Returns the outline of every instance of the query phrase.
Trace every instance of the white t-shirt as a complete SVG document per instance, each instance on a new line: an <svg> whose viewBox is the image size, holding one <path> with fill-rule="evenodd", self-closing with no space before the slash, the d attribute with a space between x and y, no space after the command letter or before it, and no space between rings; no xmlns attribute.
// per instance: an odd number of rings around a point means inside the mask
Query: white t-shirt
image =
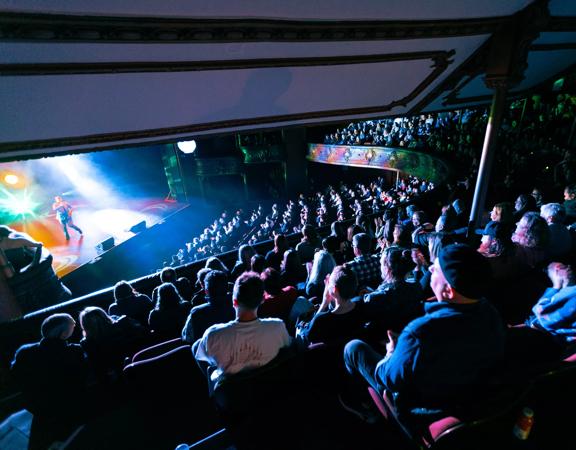
<svg viewBox="0 0 576 450"><path fill-rule="evenodd" d="M267 318L244 322L233 321L223 324L216 324L206 330L194 355L197 360L205 361L217 368L211 375L212 380L215 380L223 374L233 374L248 368L255 368L265 365L276 357L280 349L289 345L291 339L282 320L274 318Z"/></svg>

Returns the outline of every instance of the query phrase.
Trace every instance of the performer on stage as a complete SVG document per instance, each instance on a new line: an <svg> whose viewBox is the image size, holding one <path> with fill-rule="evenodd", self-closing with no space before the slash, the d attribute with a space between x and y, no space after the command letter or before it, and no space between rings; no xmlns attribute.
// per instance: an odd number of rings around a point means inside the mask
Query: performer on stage
<svg viewBox="0 0 576 450"><path fill-rule="evenodd" d="M58 220L62 224L63 230L65 234L66 240L69 240L70 238L68 231L68 227L72 228L78 232L82 237L83 233L82 230L73 223L72 214L72 207L70 204L63 200L61 196L55 196L55 201L52 206L52 208L56 213Z"/></svg>

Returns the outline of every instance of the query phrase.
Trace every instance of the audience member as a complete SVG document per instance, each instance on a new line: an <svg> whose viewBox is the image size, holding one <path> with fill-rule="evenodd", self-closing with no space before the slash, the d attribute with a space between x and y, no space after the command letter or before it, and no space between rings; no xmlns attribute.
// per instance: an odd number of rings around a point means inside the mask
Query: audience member
<svg viewBox="0 0 576 450"><path fill-rule="evenodd" d="M119 316L125 315L137 321L142 325L148 327L148 316L154 305L149 297L139 293L126 281L122 280L117 283L114 287L114 296L115 302L110 305L108 309L108 314Z"/></svg>
<svg viewBox="0 0 576 450"><path fill-rule="evenodd" d="M546 222L538 213L532 212L527 212L522 217L517 224L516 230L512 236L512 241L516 244L515 251L515 257L520 263L532 268L538 267L548 260L548 245L550 237L550 233L549 228Z"/></svg>
<svg viewBox="0 0 576 450"><path fill-rule="evenodd" d="M566 219L566 224L570 225L576 222L576 184L566 186L564 193L564 200L563 205L565 209Z"/></svg>
<svg viewBox="0 0 576 450"><path fill-rule="evenodd" d="M337 246L338 242L336 236L329 236L322 241L323 249L317 252L316 252L308 278L306 286L306 293L309 298L316 297L321 299L324 291L326 276L331 273L331 272L336 265L336 263L332 255L328 250L329 248L333 249L332 246Z"/></svg>
<svg viewBox="0 0 576 450"><path fill-rule="evenodd" d="M125 316L110 316L100 307L86 307L80 312L79 319L83 334L83 338L80 343L100 380L105 383L117 381L121 374L125 357L129 356L134 353L146 343L148 338L148 331L135 320Z"/></svg>
<svg viewBox="0 0 576 450"><path fill-rule="evenodd" d="M205 297L205 287L204 283L205 277L213 270L205 267L197 272L196 276L197 280L195 286L196 290L193 295L191 303L192 307L198 306L206 302Z"/></svg>
<svg viewBox="0 0 576 450"><path fill-rule="evenodd" d="M355 257L353 261L346 263L346 266L350 268L356 274L359 286L362 287L370 286L371 287L377 285L381 279L380 263L378 255L371 255L372 245L370 237L365 233L360 233L353 236L353 248Z"/></svg>
<svg viewBox="0 0 576 450"><path fill-rule="evenodd" d="M285 234L277 234L274 239L274 248L267 253L265 258L267 267L271 267L279 271L285 250L286 251L289 249L286 238Z"/></svg>
<svg viewBox="0 0 576 450"><path fill-rule="evenodd" d="M87 381L88 368L83 350L79 345L66 342L74 332L76 323L69 314L54 314L43 320L41 327L41 341L21 346L16 352L11 365L12 378L23 395L24 405L34 416L28 449L34 450L47 449L54 440L66 438L73 429L82 423L85 405L83 397Z"/></svg>
<svg viewBox="0 0 576 450"><path fill-rule="evenodd" d="M268 267L261 273L260 277L263 282L264 288L264 298L258 310L258 316L263 318L272 317L281 319L287 324L290 312L298 296L298 292L294 286L290 286L282 287L280 272L272 268Z"/></svg>
<svg viewBox="0 0 576 450"><path fill-rule="evenodd" d="M191 302L194 293L193 290L192 285L190 281L187 277L180 277L175 281L175 286L181 297L187 302Z"/></svg>
<svg viewBox="0 0 576 450"><path fill-rule="evenodd" d="M559 343L566 345L576 342L576 278L570 266L557 262L553 262L548 267L548 275L552 283L552 287L547 289L532 310L532 315L527 321L527 325L547 331L557 338Z"/></svg>
<svg viewBox="0 0 576 450"><path fill-rule="evenodd" d="M263 272L266 266L266 261L264 256L262 255L257 254L251 257L251 271L259 274Z"/></svg>
<svg viewBox="0 0 576 450"><path fill-rule="evenodd" d="M172 283L164 283L158 287L158 299L154 308L150 313L148 321L151 329L154 333L155 338L170 339L180 336L184 324L191 308L191 304L183 300Z"/></svg>
<svg viewBox="0 0 576 450"><path fill-rule="evenodd" d="M382 284L373 292L365 295L363 308L368 325L367 329L372 339L381 340L386 338L386 330L391 330L398 333L412 320L422 315L424 295L419 283L408 283L405 279L406 275L414 266L408 251L393 247L384 250L381 256L381 272Z"/></svg>
<svg viewBox="0 0 576 450"><path fill-rule="evenodd" d="M314 257L315 251L320 248L321 244L320 240L317 234L315 227L311 225L305 225L302 229L302 239L296 247L298 254L302 263L307 263L312 261Z"/></svg>
<svg viewBox="0 0 576 450"><path fill-rule="evenodd" d="M35 265L39 263L42 255L43 244L34 240L29 236L4 225L0 225L0 267L3 273L6 278L11 278L16 274L30 265Z"/></svg>
<svg viewBox="0 0 576 450"><path fill-rule="evenodd" d="M532 212L537 212L536 200L530 195L526 194L522 194L518 196L515 202L515 211L513 215L514 217L514 221L517 222L521 220L525 213Z"/></svg>
<svg viewBox="0 0 576 450"><path fill-rule="evenodd" d="M562 259L568 255L572 249L573 244L571 235L564 223L566 215L565 213L564 206L558 203L547 203L549 204L542 205L540 215L547 222L549 231L548 255L552 260Z"/></svg>
<svg viewBox="0 0 576 450"><path fill-rule="evenodd" d="M238 258L231 272L231 279L234 280L241 274L246 271L250 271L251 267L251 258L255 255L255 251L252 246L247 244L242 244L238 249Z"/></svg>
<svg viewBox="0 0 576 450"><path fill-rule="evenodd" d="M344 354L346 367L351 376L363 378L380 393L385 389L397 398L407 411L414 407L447 410L454 406L463 404L475 395L482 396L491 372L504 355L505 341L504 325L497 311L482 297L483 287L491 275L486 259L467 245L455 244L443 248L431 268L432 274L431 285L438 301L425 304L425 315L408 324L397 339L393 333L389 333L390 340L385 357L375 351L367 344L358 340L348 342ZM340 398L349 409L356 409L349 404L352 399ZM359 410L360 414L365 415L365 411Z"/></svg>
<svg viewBox="0 0 576 450"><path fill-rule="evenodd" d="M170 283L175 284L177 279L177 275L175 269L171 267L164 267L160 273L160 283ZM154 288L152 295L152 301L156 306L158 297L158 290L160 286Z"/></svg>
<svg viewBox="0 0 576 450"><path fill-rule="evenodd" d="M207 303L192 308L182 331L182 341L192 344L203 335L207 328L215 324L228 322L234 319L235 315L231 297L228 292L228 286L227 277L225 273L221 271L212 270L206 275L204 283Z"/></svg>
<svg viewBox="0 0 576 450"><path fill-rule="evenodd" d="M346 342L351 339L362 335L364 326L364 317L361 311L361 303L351 301L356 295L358 285L355 273L351 269L344 266L336 266L327 281L321 305L313 318L300 335L306 342L332 344L342 342Z"/></svg>
<svg viewBox="0 0 576 450"><path fill-rule="evenodd" d="M273 360L281 349L289 345L291 341L284 322L276 318L260 319L257 313L258 307L263 302L264 289L262 281L257 273L245 272L235 281L233 293L233 305L236 311L236 320L223 324L214 325L206 330L202 338L195 342L192 348L193 353L200 366L206 373L211 382L216 382L224 375L233 374L246 369L256 368L266 364Z"/></svg>
<svg viewBox="0 0 576 450"><path fill-rule="evenodd" d="M281 267L281 283L282 287L291 286L298 288L300 284L306 281L307 277L307 270L302 264L298 253L296 250L290 249L285 252Z"/></svg>

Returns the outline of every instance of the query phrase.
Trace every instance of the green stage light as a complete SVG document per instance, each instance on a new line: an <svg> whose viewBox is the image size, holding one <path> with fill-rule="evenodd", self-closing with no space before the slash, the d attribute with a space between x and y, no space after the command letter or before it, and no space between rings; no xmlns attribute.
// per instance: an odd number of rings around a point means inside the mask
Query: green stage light
<svg viewBox="0 0 576 450"><path fill-rule="evenodd" d="M26 192L16 195L6 191L7 190L2 190L0 197L0 208L5 213L12 216L36 216L35 210L39 204L33 201L30 195Z"/></svg>

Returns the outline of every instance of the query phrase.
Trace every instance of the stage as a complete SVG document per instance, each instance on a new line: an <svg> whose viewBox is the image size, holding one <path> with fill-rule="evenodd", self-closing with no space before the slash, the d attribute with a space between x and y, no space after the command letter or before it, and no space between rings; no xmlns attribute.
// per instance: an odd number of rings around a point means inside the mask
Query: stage
<svg viewBox="0 0 576 450"><path fill-rule="evenodd" d="M0 223L28 234L34 239L43 243L53 257L53 268L61 279L87 263L93 261L98 257L96 245L110 238L114 239L114 248L136 236L130 229L144 220L148 229L190 204L197 205L197 198L186 201L181 197L179 203L171 193L171 188L163 162L163 156L166 152L163 146L147 147L60 156L0 164ZM83 236L69 227L70 240L66 240L64 232L53 208L56 195L72 206L72 220L83 232ZM157 255L160 261L153 261L162 267L164 255ZM123 267L117 267L121 275ZM167 253L178 250L170 248ZM184 246L184 242L176 244Z"/></svg>
<svg viewBox="0 0 576 450"><path fill-rule="evenodd" d="M69 229L70 241L66 240L62 227L55 214L51 212L39 217L9 224L14 229L28 233L32 238L43 243L53 256L54 260L53 267L59 277L63 277L84 264L98 257L96 245L112 236L116 246L136 235L129 228L145 220L147 227L151 227L182 208L186 207L185 203L170 201L160 198L139 198L137 199L124 199L122 207L116 205L112 208L102 208L92 204L85 199L66 199L74 207L73 216L74 223L83 231L82 237L74 229Z"/></svg>

